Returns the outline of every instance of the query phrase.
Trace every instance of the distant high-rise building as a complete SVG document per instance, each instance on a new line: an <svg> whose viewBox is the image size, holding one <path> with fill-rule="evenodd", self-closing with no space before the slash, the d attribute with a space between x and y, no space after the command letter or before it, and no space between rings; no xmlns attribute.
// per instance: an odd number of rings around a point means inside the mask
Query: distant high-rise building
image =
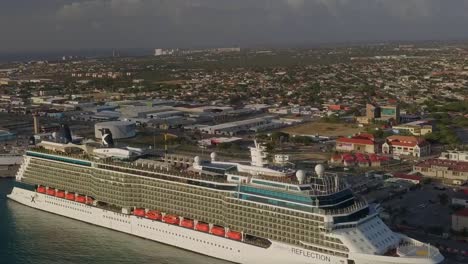
<svg viewBox="0 0 468 264"><path fill-rule="evenodd" d="M391 105L387 106L384 106L380 107L380 114L382 118L389 119L394 119L394 121L398 123L400 120L400 109L398 105Z"/></svg>
<svg viewBox="0 0 468 264"><path fill-rule="evenodd" d="M231 52L240 52L241 50L241 48L239 47L231 47L227 48L219 48L215 49L215 51L220 53Z"/></svg>
<svg viewBox="0 0 468 264"><path fill-rule="evenodd" d="M367 104L366 107L366 116L369 120L370 119L380 118L380 107L377 106L373 104Z"/></svg>
<svg viewBox="0 0 468 264"><path fill-rule="evenodd" d="M162 56L163 54L163 49L157 48L159 49L155 49L154 56Z"/></svg>

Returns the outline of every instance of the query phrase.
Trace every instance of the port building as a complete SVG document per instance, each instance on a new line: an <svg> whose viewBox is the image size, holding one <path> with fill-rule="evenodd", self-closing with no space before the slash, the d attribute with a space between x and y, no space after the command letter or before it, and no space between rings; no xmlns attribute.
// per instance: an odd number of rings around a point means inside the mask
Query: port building
<svg viewBox="0 0 468 264"><path fill-rule="evenodd" d="M95 126L95 137L96 139L100 139L102 138L102 134L101 130L105 128L109 129L111 131L113 139L121 139L130 138L136 136L136 125L134 122L122 121L109 121L111 122L106 122L96 123Z"/></svg>

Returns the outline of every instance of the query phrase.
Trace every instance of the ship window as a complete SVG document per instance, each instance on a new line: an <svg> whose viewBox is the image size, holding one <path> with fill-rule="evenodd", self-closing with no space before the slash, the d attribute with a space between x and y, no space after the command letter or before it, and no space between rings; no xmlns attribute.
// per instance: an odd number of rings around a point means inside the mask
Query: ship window
<svg viewBox="0 0 468 264"><path fill-rule="evenodd" d="M285 185L276 183L260 181L258 180L252 180L251 182L255 184L263 185L273 187L285 189L288 187Z"/></svg>
<svg viewBox="0 0 468 264"><path fill-rule="evenodd" d="M248 186L241 186L240 191L243 192L249 193L266 196L290 201L302 203L311 204L312 201L310 197L305 196L301 196L293 194L285 193L281 192L262 189Z"/></svg>

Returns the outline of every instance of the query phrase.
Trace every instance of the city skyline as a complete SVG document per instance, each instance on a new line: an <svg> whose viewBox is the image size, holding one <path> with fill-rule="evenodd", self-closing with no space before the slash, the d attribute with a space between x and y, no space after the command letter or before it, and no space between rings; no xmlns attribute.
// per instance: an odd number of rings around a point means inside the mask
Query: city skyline
<svg viewBox="0 0 468 264"><path fill-rule="evenodd" d="M462 40L468 38L468 34L464 29L468 19L465 15L468 10L467 1L416 0L396 1L384 0L282 0L272 1L262 0L256 1L196 0L155 1L143 0L107 0L69 1L44 0L39 2L27 0L17 1L5 0L0 5L0 22L6 26L1 28L0 32L4 37L0 49L1 53L87 49L178 47L183 48L214 46L231 46L252 47L266 45L279 46L350 42L394 41L447 40Z"/></svg>

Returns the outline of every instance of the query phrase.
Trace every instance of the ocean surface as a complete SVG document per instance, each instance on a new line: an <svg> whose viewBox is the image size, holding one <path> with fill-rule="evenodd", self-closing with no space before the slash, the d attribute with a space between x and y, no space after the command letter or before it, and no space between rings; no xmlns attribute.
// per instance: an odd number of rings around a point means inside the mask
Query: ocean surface
<svg viewBox="0 0 468 264"><path fill-rule="evenodd" d="M0 264L50 264L54 263L67 264L117 263L134 264L138 263L153 264L229 264L227 262L211 258L194 253L122 233L95 226L27 207L7 199L6 195L13 189L13 179L0 179Z"/></svg>

